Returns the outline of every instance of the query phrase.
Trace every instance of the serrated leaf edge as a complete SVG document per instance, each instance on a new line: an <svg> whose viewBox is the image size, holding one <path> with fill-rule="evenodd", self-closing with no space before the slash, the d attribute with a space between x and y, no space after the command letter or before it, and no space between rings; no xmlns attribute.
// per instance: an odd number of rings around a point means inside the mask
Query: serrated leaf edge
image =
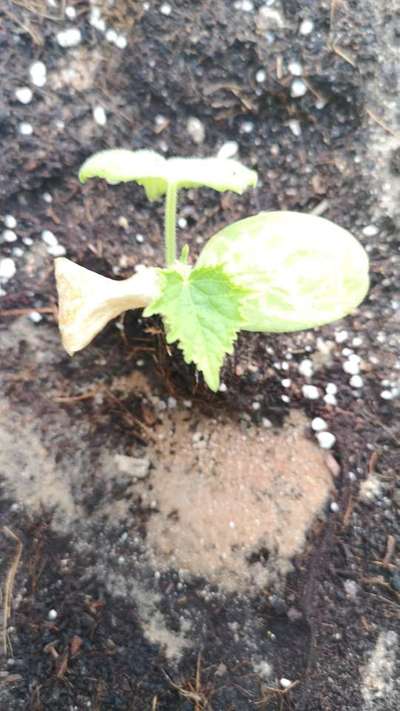
<svg viewBox="0 0 400 711"><path fill-rule="evenodd" d="M161 293L159 297L146 308L143 314L146 318L153 315L160 315L165 326L167 343L174 343L176 342L183 354L185 362L189 364L193 363L197 369L201 371L208 386L215 392L219 389L219 373L223 365L224 360L227 355L232 355L234 350L234 346L241 328L245 321L241 312L240 303L238 305L240 323L236 327L232 324L236 321L229 316L225 316L227 323L231 320L232 326L228 330L227 338L231 341L229 348L225 347L219 338L219 334L211 329L208 324L208 330L213 332L220 344L216 358L220 362L218 375L216 379L209 379L214 368L209 359L206 350L208 373L196 362L191 354L182 342L181 338L175 333L177 327L172 325L168 316L163 315L161 311L157 308L157 304L163 297L163 285L161 285ZM172 273L178 274L182 279L182 283L189 280L191 275L197 271L215 273L217 269L223 277L227 280L237 293L244 297L249 291L240 285L236 284L232 276L226 273L222 264L218 264L211 266L190 268L185 275L182 274L181 265L161 270L161 279L163 274Z"/></svg>

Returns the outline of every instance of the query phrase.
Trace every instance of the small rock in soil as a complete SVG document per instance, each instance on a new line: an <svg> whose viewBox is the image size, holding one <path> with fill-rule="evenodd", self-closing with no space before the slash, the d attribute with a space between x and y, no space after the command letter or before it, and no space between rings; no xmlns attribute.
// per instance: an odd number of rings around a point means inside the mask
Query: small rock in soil
<svg viewBox="0 0 400 711"><path fill-rule="evenodd" d="M132 475L133 478L142 479L146 478L149 472L151 462L148 457L139 458L135 457L131 457L126 455L116 454L114 458L120 472Z"/></svg>

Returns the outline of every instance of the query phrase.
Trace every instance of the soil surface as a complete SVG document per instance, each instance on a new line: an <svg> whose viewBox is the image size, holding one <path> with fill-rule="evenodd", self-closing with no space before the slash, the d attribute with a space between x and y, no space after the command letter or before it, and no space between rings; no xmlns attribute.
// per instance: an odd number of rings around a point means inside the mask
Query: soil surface
<svg viewBox="0 0 400 711"><path fill-rule="evenodd" d="M0 218L0 451L1 503L0 572L2 615L0 647L0 708L4 710L244 711L251 709L306 711L394 711L400 707L399 405L400 343L399 249L400 229L400 12L395 1L231 0L105 1L3 0L0 9ZM162 265L162 204L148 204L141 187L107 186L98 180L81 187L76 176L83 159L98 149L114 147L153 148L168 155L235 155L259 173L259 186L241 197L204 190L186 191L179 199L179 235L195 257L208 237L229 222L265 209L292 209L322 215L347 228L363 243L371 258L371 290L355 314L334 325L292 335L240 334L234 355L226 360L219 394L211 394L175 348L167 348L160 323L130 312L107 327L88 348L70 359L62 348L58 334L53 259L60 253L106 276L129 277L137 264ZM310 424L318 416L335 439L332 449L322 450Z"/></svg>

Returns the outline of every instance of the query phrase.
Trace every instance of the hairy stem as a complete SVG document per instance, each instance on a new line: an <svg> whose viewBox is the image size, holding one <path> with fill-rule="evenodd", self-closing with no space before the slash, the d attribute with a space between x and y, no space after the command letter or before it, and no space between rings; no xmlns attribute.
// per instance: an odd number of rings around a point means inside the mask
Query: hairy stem
<svg viewBox="0 0 400 711"><path fill-rule="evenodd" d="M173 183L169 183L167 189L165 204L165 254L167 267L175 262L176 258L176 222L177 200L177 186Z"/></svg>

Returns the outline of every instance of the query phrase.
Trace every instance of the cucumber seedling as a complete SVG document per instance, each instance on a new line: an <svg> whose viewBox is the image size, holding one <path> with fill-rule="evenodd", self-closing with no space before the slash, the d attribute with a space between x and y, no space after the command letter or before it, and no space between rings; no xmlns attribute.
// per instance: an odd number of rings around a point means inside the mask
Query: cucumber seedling
<svg viewBox="0 0 400 711"><path fill-rule="evenodd" d="M115 149L96 153L83 164L79 175L81 182L97 177L111 184L134 181L143 186L150 201L165 197L165 267L140 267L134 275L124 280L108 279L77 265L65 258L56 258L56 275L59 298L59 324L64 346L70 355L86 346L109 321L129 309L143 308L145 318L159 313L164 321L167 343L177 342L187 363L193 363L201 371L208 386L215 392L219 387L219 375L225 356L233 352L234 343L240 330L267 332L289 332L316 327L339 319L351 312L365 298L369 285L367 254L361 245L348 231L321 217L289 211L263 212L229 225L209 239L193 267L188 264L188 247L184 247L177 259L176 234L177 191L184 188L207 187L221 192L229 190L241 194L247 189L256 186L257 174L235 160L214 158L166 158L152 151Z"/></svg>

